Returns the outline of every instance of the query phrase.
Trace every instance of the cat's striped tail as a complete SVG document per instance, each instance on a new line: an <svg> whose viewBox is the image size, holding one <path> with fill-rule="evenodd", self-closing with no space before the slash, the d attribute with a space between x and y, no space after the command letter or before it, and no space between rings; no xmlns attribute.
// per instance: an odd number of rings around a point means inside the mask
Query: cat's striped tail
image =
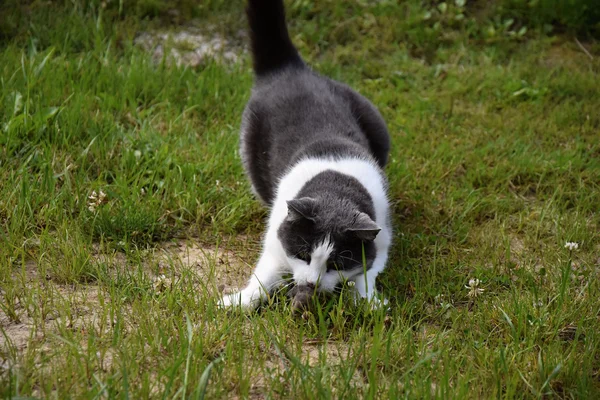
<svg viewBox="0 0 600 400"><path fill-rule="evenodd" d="M249 23L254 70L257 76L266 75L287 67L296 67L303 68L304 64L296 49L290 40L286 25L283 0L248 0L246 11Z"/></svg>

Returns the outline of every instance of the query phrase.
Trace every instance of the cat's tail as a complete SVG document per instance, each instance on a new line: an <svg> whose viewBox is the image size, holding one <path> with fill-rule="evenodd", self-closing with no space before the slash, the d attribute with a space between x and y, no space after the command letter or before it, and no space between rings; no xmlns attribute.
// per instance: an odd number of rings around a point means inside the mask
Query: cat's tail
<svg viewBox="0 0 600 400"><path fill-rule="evenodd" d="M285 14L283 0L248 0L246 11L249 23L254 70L257 76L266 75L287 67L296 67L303 68L304 64L297 51L291 41L286 27Z"/></svg>

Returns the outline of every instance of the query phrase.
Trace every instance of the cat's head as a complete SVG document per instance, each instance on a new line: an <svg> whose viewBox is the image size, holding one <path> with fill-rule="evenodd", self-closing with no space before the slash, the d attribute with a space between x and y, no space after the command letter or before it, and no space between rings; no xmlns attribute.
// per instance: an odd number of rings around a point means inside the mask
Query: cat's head
<svg viewBox="0 0 600 400"><path fill-rule="evenodd" d="M348 201L334 199L305 197L288 201L288 215L277 231L292 270L293 278L297 285L316 285L318 290L331 291L346 278L353 277L370 268L376 255L374 240L381 229L368 214L359 211L355 205Z"/></svg>

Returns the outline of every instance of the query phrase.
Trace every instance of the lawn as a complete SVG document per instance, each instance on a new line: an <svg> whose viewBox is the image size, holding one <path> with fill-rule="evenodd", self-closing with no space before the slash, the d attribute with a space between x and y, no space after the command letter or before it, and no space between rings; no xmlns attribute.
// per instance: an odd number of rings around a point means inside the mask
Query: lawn
<svg viewBox="0 0 600 400"><path fill-rule="evenodd" d="M348 291L315 299L311 312L295 315L283 290L255 313L226 312L216 306L221 293L244 285L259 254L267 212L252 195L237 152L239 122L254 79L244 36L243 2L217 0L168 2L159 0L115 1L8 1L0 7L0 398L600 398L600 77L600 18L592 0L568 0L577 8L552 8L553 0L453 1L287 1L291 36L312 68L359 90L381 110L392 136L393 147L387 168L395 231L393 250L386 270L378 281L390 308L375 311L350 301ZM178 41L174 36L184 31L222 42L232 57L183 56L198 46L187 36ZM161 47L139 41L145 31L148 38L163 33Z"/></svg>

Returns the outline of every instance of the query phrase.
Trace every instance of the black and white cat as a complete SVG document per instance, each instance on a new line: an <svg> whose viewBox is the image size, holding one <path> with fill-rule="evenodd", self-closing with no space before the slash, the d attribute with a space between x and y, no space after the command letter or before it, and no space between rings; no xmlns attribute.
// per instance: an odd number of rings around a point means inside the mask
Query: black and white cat
<svg viewBox="0 0 600 400"><path fill-rule="evenodd" d="M385 177L382 170L388 159L389 137L385 123L377 110L369 101L347 86L317 74L305 65L289 38L282 0L249 0L247 8L256 83L244 113L241 131L241 153L244 166L257 196L270 207L270 216L261 257L247 286L239 292L227 295L220 302L221 306L256 307L280 284L284 275L291 274L296 285L315 287L319 291L333 291L343 280L353 281L356 294L379 304L375 284L376 277L385 267L392 236Z"/></svg>

